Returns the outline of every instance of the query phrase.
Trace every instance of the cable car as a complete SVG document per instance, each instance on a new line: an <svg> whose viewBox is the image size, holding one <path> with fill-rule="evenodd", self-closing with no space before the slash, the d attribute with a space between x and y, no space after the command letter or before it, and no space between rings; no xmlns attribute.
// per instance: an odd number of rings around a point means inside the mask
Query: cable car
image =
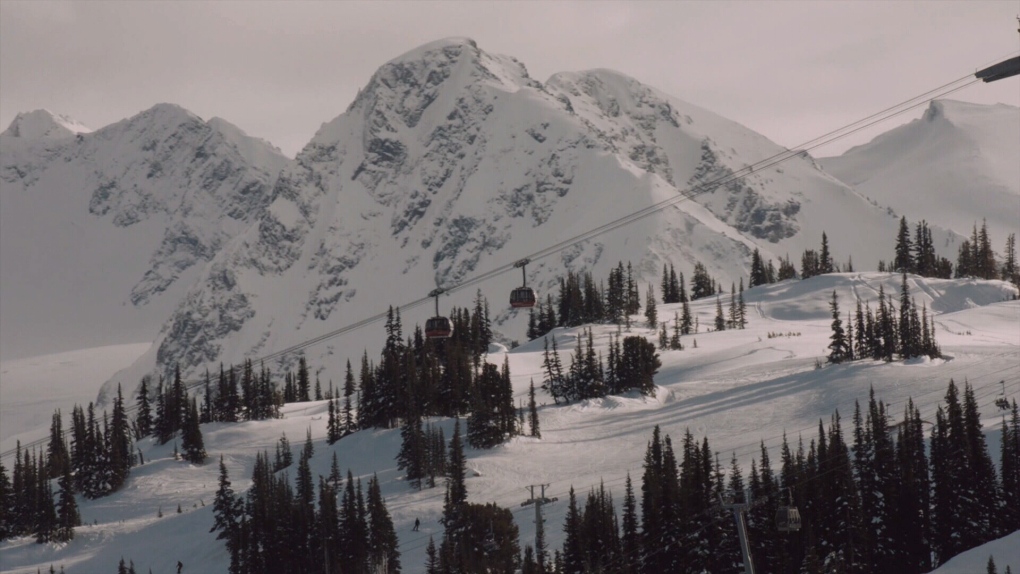
<svg viewBox="0 0 1020 574"><path fill-rule="evenodd" d="M535 306L537 302L537 295L534 289L526 286L526 264L530 262L528 259L522 259L514 264L514 268L518 267L522 269L523 281L523 285L512 290L510 297L510 304L512 308L531 308Z"/></svg>
<svg viewBox="0 0 1020 574"><path fill-rule="evenodd" d="M435 297L435 302L436 316L427 319L425 326L425 334L427 338L436 339L448 338L452 336L453 328L451 321L447 318L439 314L438 301L439 294L445 293L443 289L437 288L428 295Z"/></svg>
<svg viewBox="0 0 1020 574"><path fill-rule="evenodd" d="M789 498L789 505L779 507L776 514L776 521L777 529L781 532L793 532L801 530L801 517L798 508L792 505L792 494L788 488L787 490Z"/></svg>

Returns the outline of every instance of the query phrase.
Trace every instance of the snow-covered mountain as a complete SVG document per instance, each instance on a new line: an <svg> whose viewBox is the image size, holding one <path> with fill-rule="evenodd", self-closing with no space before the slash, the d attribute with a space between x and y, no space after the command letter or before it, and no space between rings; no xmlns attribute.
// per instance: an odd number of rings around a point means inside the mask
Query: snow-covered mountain
<svg viewBox="0 0 1020 574"><path fill-rule="evenodd" d="M64 115L55 114L48 110L40 109L29 112L19 113L7 129L0 136L5 136L28 139L55 139L71 137L77 134L92 133L92 129L74 119Z"/></svg>
<svg viewBox="0 0 1020 574"><path fill-rule="evenodd" d="M113 380L134 385L143 373L179 364L187 374L284 348L428 294L435 286L447 287L534 253L784 151L768 139L718 115L669 96L618 73L605 70L556 74L543 84L530 77L523 64L513 58L488 54L469 39L447 39L423 46L382 65L343 115L324 125L275 183L270 204L253 225L218 252L167 322L150 352ZM657 285L664 261L688 274L699 259L725 285L747 275L751 251L757 246L770 259L818 247L825 230L837 262L853 255L856 264L868 269L890 256L897 220L825 172L805 153L796 158L577 245L528 265L529 284L548 293L567 269L592 271L599 280L620 261L632 261L640 280ZM522 339L526 315L504 311L505 298L520 276L506 275L477 285L492 302L498 330L509 339ZM343 359L375 346L363 331L307 350L312 363L326 366L327 375L337 378ZM466 305L475 294L473 287L443 298L441 306ZM431 304L403 318L405 326L423 322L431 313Z"/></svg>
<svg viewBox="0 0 1020 574"><path fill-rule="evenodd" d="M824 168L865 195L915 222L921 219L969 236L976 221L978 227L985 218L996 250L1001 249L1008 234L1020 231L1020 108L1003 104L985 105L946 100L932 101L923 117L880 135L867 144L852 148L840 156L819 160Z"/></svg>
<svg viewBox="0 0 1020 574"><path fill-rule="evenodd" d="M273 147L216 118L207 122L176 105L160 104L135 116L88 134L71 120L42 111L19 115L0 137L0 352L6 358L126 342L151 341L198 271L232 237L247 228L267 204L275 175L290 161Z"/></svg>

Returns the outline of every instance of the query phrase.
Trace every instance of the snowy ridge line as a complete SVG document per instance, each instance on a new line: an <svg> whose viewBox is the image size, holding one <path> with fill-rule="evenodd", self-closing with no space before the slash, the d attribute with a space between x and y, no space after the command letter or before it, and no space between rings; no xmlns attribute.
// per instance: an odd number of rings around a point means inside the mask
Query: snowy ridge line
<svg viewBox="0 0 1020 574"><path fill-rule="evenodd" d="M543 259L565 249L645 218L676 204L714 190L726 184L746 178L756 170L775 166L798 156L803 151L807 151L835 141L878 123L885 121L938 98L970 86L982 80L974 79L962 85L956 85L972 76L969 74L960 78L822 135L800 145L735 171L726 176L680 191L678 195L612 221L536 252L526 258L533 260ZM271 361L382 320L386 317L388 312L381 312L356 322L269 354L251 360L257 362ZM500 266L443 289L448 294L500 275L514 268L512 263ZM429 301L432 297L427 296L396 307L398 311L413 309ZM185 388L188 392L205 383L204 379L184 382ZM41 445L49 440L41 440L23 445L27 448ZM9 450L0 454L0 459L11 457L15 451ZM129 413L137 409L136 405L125 406L125 411ZM69 435L69 428L63 435Z"/></svg>

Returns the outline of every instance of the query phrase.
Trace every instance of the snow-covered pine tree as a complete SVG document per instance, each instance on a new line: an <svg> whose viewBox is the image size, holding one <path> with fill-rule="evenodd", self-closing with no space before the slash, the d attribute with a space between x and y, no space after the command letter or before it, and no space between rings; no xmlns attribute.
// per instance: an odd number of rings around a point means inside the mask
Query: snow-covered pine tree
<svg viewBox="0 0 1020 574"><path fill-rule="evenodd" d="M75 497L73 480L71 474L70 465L65 465L62 469L62 473L58 481L59 492L57 506L57 520L52 539L57 542L66 542L72 540L75 534L74 527L81 525L81 519Z"/></svg>
<svg viewBox="0 0 1020 574"><path fill-rule="evenodd" d="M536 404L534 383L532 379L529 385L528 406L529 435L536 438L541 438L540 423Z"/></svg>
<svg viewBox="0 0 1020 574"><path fill-rule="evenodd" d="M895 245L895 254L892 264L892 270L897 271L902 273L915 272L916 268L912 251L913 247L910 236L909 226L906 217L902 216L900 220Z"/></svg>
<svg viewBox="0 0 1020 574"><path fill-rule="evenodd" d="M150 375L144 375L141 380L136 401L136 409L137 413L135 419L136 438L139 439L150 435L152 431L152 410L149 396L151 379Z"/></svg>
<svg viewBox="0 0 1020 574"><path fill-rule="evenodd" d="M426 460L427 450L426 437L422 425L422 418L413 411L401 429L401 446L397 456L397 469L405 471L405 478L413 489L422 490L422 481L427 475Z"/></svg>
<svg viewBox="0 0 1020 574"><path fill-rule="evenodd" d="M656 302L653 285L649 284L646 294L645 318L649 329L655 329L658 327Z"/></svg>
<svg viewBox="0 0 1020 574"><path fill-rule="evenodd" d="M717 294L716 299L716 312L714 326L716 331L724 331L726 328L726 321L722 309L721 300Z"/></svg>
<svg viewBox="0 0 1020 574"><path fill-rule="evenodd" d="M182 432L182 440L183 458L188 461L194 464L202 464L206 458L206 453L205 449L199 421L199 415L196 398L192 398L189 405Z"/></svg>
<svg viewBox="0 0 1020 574"><path fill-rule="evenodd" d="M832 317L830 343L828 347L830 350L827 360L828 362L837 364L843 362L848 359L846 334L842 326L842 322L838 302L838 296L834 289L829 305Z"/></svg>

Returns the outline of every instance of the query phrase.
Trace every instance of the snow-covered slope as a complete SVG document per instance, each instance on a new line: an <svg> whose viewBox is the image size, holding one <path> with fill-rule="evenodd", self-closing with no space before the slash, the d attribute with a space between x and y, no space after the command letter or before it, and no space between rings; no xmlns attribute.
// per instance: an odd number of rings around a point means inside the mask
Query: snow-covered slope
<svg viewBox="0 0 1020 574"><path fill-rule="evenodd" d="M94 400L101 386L118 370L128 365L137 358L149 347L150 343L133 343L72 351L0 362L0 451L12 450L19 440L24 444L47 437L54 410L59 409L67 416L75 404L85 405Z"/></svg>
<svg viewBox="0 0 1020 574"><path fill-rule="evenodd" d="M746 474L763 441L778 466L783 435L806 443L816 436L819 419L827 421L836 408L843 416L844 436L850 436L850 418L856 400L865 400L870 387L898 418L910 396L925 420L932 420L950 378L969 381L975 391L992 457L998 457L999 414L992 404L1004 387L1008 398L1020 397L1017 362L1020 357L1020 302L1006 300L1018 294L1014 286L998 281L936 280L908 277L916 301L936 310L936 337L947 358L904 362L862 361L816 369L815 362L826 353L831 321L826 304L835 290L845 311L858 299L873 302L880 286L887 292L897 293L902 278L896 274L859 273L829 275L746 290L749 314L746 331L705 332L715 313L715 299L694 301L692 308L703 328L696 334L684 337L685 351L661 351L662 367L654 382L660 387L655 397L615 396L554 407L550 397L539 391L542 438L518 437L495 449L467 451L469 501L497 503L512 509L523 545L534 539L533 507L521 507L527 484L550 483L547 495L560 501L544 507L549 548L562 547L567 493L572 485L580 495L602 482L620 505L627 472L639 484L645 446L655 424L676 440L688 429L699 439L706 435L724 463L735 454ZM38 545L29 537L0 544L0 570L19 573L64 564L69 572L112 572L121 557L134 560L138 571L170 572L177 560L203 572L226 572L229 560L224 544L208 531L213 522L211 503L217 484L217 458L223 454L235 492L248 489L256 452L272 451L284 431L295 447L310 428L316 453L311 462L312 475L327 475L333 454L363 482L376 473L399 536L403 572L423 573L428 536L442 539L443 486L418 492L408 487L394 461L401 441L399 429L360 431L330 446L326 444L326 402L287 404L282 420L203 425L204 442L212 460L201 467L172 460L173 443L155 447L148 438L140 443L147 464L134 468L125 488L110 497L80 503L84 525L71 543ZM541 381L543 344L536 340L507 353L516 400L526 398L530 380ZM603 354L616 326L592 325L596 350ZM566 350L580 329L556 329L552 334ZM988 548L974 551L984 562L991 549L1002 568L1009 554ZM635 315L631 333L657 338ZM658 316L671 318L680 305L661 305ZM453 420L434 421L451 437ZM487 360L501 365L505 355L491 352ZM415 518L421 518L421 531L411 531ZM945 572L984 572L980 570L952 569Z"/></svg>
<svg viewBox="0 0 1020 574"><path fill-rule="evenodd" d="M933 101L922 118L884 133L867 144L855 147L840 156L819 160L825 169L870 198L915 222L921 219L969 236L975 221L980 228L982 219L986 219L996 250L1001 249L1008 233L1020 232L1020 108L1003 104L985 105L946 100Z"/></svg>
<svg viewBox="0 0 1020 574"><path fill-rule="evenodd" d="M997 573L1005 573L1008 566L1011 572L1020 572L1020 531L1018 531L960 554L932 572L932 574L982 574L987 572L989 557L994 560Z"/></svg>
<svg viewBox="0 0 1020 574"><path fill-rule="evenodd" d="M180 107L162 103L131 118L78 137L56 137L59 126L48 113L22 114L0 138L0 355L7 358L152 339L198 271L230 238L248 227L265 207L275 175L289 162L280 152L221 120L204 121Z"/></svg>
<svg viewBox="0 0 1020 574"><path fill-rule="evenodd" d="M422 296L438 285L445 288L581 234L783 151L764 137L703 109L668 96L616 72L602 70L557 74L543 84L531 78L517 59L485 53L470 39L447 39L423 46L382 65L344 114L324 125L275 184L272 203L255 224L219 252L166 324L151 352L113 380L136 384L142 374L179 363L188 375L221 361L234 362L284 348ZM657 284L664 261L689 274L698 259L725 285L747 275L751 251L758 245L768 259L818 247L824 230L839 263L852 254L858 267L871 268L890 251L897 220L825 173L807 154L760 172L531 263L528 284L548 293L566 269L589 270L600 280L620 261L632 261L640 281ZM504 300L520 276L506 275L478 284L491 301L498 330L509 339L523 338L526 314L505 311ZM308 349L310 361L326 368L324 378L337 378L344 358L358 355L366 345L363 332ZM443 309L469 303L475 289L466 289L440 301ZM431 305L404 317L404 325L423 323Z"/></svg>
<svg viewBox="0 0 1020 574"><path fill-rule="evenodd" d="M83 134L92 133L92 129L77 121L67 116L54 113L44 109L27 112L19 113L8 127L0 136L4 136L28 139L55 139L71 137L77 134Z"/></svg>

